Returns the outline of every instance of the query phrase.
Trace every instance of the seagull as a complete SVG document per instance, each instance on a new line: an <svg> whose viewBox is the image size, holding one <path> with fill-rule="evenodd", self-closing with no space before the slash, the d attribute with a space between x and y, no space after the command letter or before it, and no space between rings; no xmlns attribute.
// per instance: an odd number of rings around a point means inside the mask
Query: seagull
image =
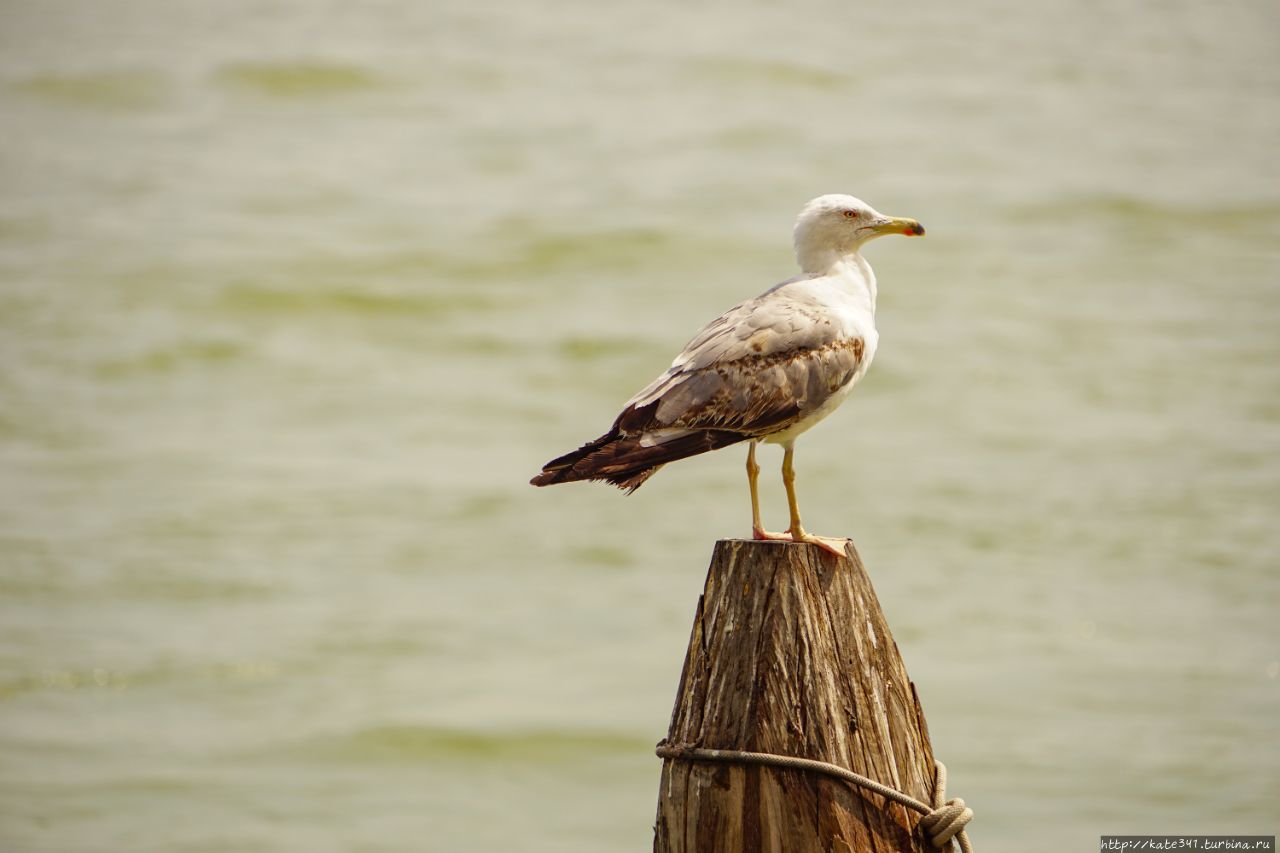
<svg viewBox="0 0 1280 853"><path fill-rule="evenodd" d="M809 543L841 556L848 540L812 535L802 525L795 491L794 452L795 439L837 409L869 367L879 338L874 324L878 282L861 249L868 241L887 234L924 235L924 228L914 219L885 216L856 197L830 193L811 200L801 209L792 236L801 274L739 304L705 325L662 374L628 401L608 432L578 449L548 462L530 482L536 486L583 480L605 481L631 493L666 463L748 441L746 468L751 502L753 539ZM760 521L756 445L762 441L783 446L782 476L790 512L790 526L785 533L767 533Z"/></svg>

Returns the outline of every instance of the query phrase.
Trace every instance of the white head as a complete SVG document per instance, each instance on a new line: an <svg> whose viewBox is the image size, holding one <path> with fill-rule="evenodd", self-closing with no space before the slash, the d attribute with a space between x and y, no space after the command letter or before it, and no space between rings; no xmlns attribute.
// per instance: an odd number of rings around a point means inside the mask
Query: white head
<svg viewBox="0 0 1280 853"><path fill-rule="evenodd" d="M924 229L917 220L885 216L855 197L843 194L827 194L809 201L800 212L794 230L794 243L797 259L802 269L810 273L825 273L841 259L857 254L861 246L870 239L887 234L924 235Z"/></svg>

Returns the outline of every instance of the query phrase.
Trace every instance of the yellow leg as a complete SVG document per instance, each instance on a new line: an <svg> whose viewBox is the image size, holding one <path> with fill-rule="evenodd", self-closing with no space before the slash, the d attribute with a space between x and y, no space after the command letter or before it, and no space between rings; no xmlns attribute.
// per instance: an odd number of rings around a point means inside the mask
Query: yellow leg
<svg viewBox="0 0 1280 853"><path fill-rule="evenodd" d="M805 531L801 522L795 488L795 476L793 464L794 448L792 444L785 447L782 469L782 475L788 501L790 514L790 524L789 533L793 541L813 544L838 556L843 556L848 540L816 536Z"/></svg>
<svg viewBox="0 0 1280 853"><path fill-rule="evenodd" d="M784 452L782 467L782 476L787 496L790 514L790 532L795 536L804 534L803 528L800 517L795 489L795 476L793 464L794 450L793 446L787 446Z"/></svg>
<svg viewBox="0 0 1280 853"><path fill-rule="evenodd" d="M758 481L758 476L761 470L755 459L756 441L750 441L746 467L748 477L752 511L752 534L754 539L761 540L790 540L790 535L786 533L773 533L765 531L762 526L759 504Z"/></svg>

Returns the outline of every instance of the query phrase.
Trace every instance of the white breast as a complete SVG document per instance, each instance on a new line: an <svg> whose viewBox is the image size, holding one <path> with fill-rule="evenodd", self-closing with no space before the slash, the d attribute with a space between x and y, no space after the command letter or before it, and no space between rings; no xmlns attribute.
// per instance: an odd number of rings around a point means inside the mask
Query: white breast
<svg viewBox="0 0 1280 853"><path fill-rule="evenodd" d="M813 280L810 286L815 294L820 296L829 314L841 330L841 338L845 340L861 339L863 343L863 357L852 377L835 393L802 419L786 429L763 439L770 443L789 445L801 434L814 426L837 409L850 394L854 386L865 374L873 359L878 345L878 333L875 327L874 306L874 275L864 261L862 265L842 270L830 277Z"/></svg>
<svg viewBox="0 0 1280 853"><path fill-rule="evenodd" d="M849 395L857 383L865 373L870 364L875 352L877 336L873 327L868 335L864 337L864 356L858 368L849 381L806 416L785 430L767 436L764 441L775 444L790 445L798 436L814 426L837 409Z"/></svg>

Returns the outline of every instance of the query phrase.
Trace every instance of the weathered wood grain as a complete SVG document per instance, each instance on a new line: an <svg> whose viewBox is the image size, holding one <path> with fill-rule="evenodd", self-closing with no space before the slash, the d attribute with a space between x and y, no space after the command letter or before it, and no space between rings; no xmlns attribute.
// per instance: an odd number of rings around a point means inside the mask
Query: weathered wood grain
<svg viewBox="0 0 1280 853"><path fill-rule="evenodd" d="M697 610L668 735L669 742L702 747L776 753L831 762L891 786L922 801L929 802L934 777L932 752L923 713L867 574L851 543L842 559L813 546L786 542L723 540L717 543ZM917 828L915 814L872 793L805 771L668 759L663 761L654 844L656 853L794 853L814 851L897 853L932 850Z"/></svg>

